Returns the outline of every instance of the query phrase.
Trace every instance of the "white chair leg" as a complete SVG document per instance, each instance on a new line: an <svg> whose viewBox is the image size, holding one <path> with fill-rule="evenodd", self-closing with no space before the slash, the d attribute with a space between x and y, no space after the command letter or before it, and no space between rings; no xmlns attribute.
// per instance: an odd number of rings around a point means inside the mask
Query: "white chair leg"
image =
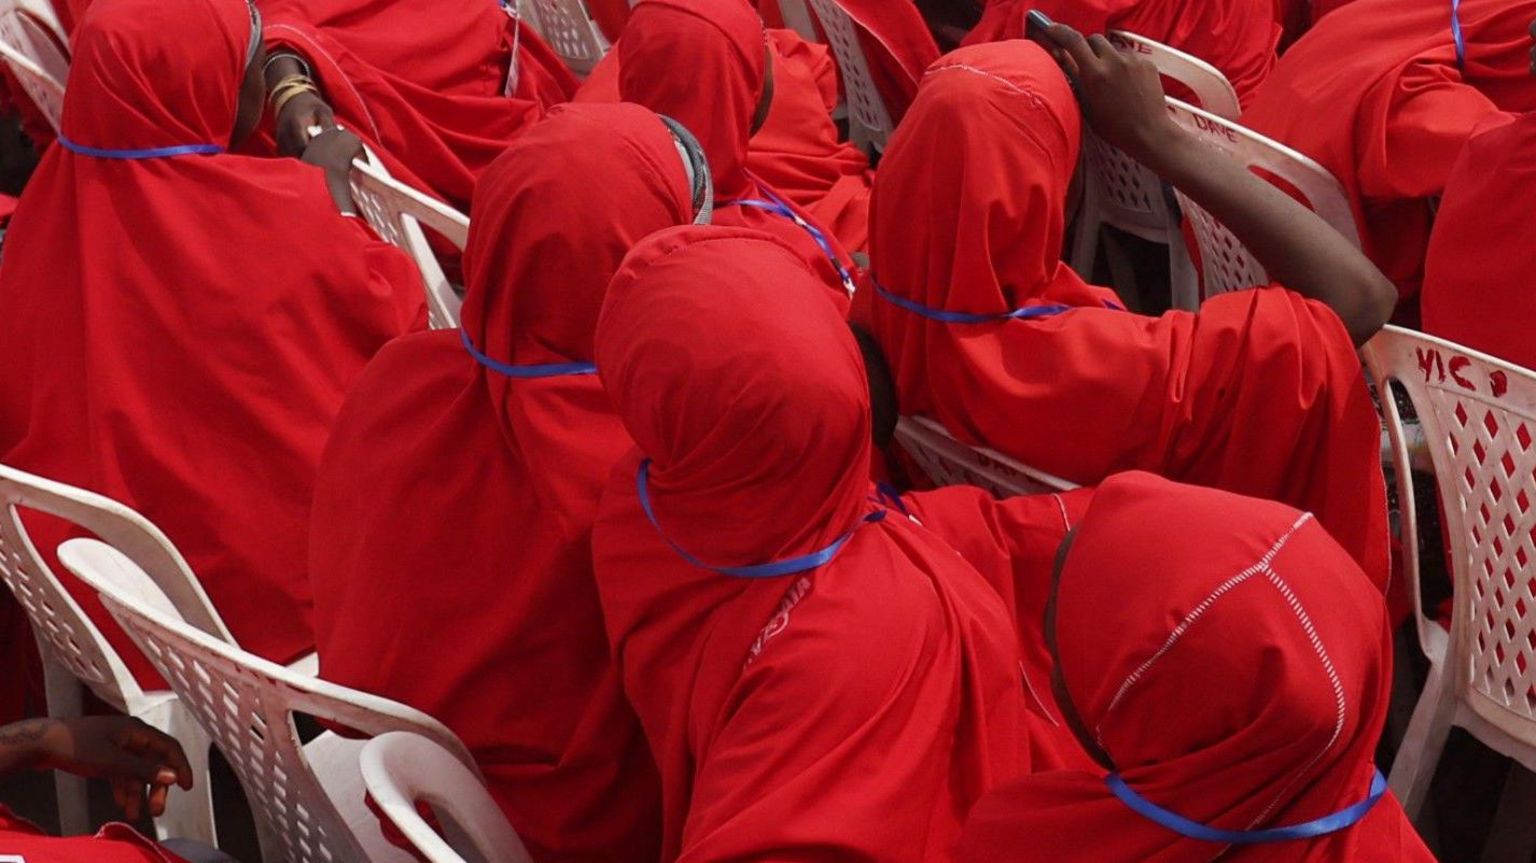
<svg viewBox="0 0 1536 863"><path fill-rule="evenodd" d="M1390 787L1409 817L1416 820L1425 803L1432 780L1455 716L1456 702L1441 664L1435 664L1431 670L1393 764L1390 776Z"/></svg>
<svg viewBox="0 0 1536 863"><path fill-rule="evenodd" d="M92 833L88 807L88 789L87 780L62 771L53 771L61 834L67 836ZM63 718L82 716L84 687L68 669L47 658L48 654L43 652L43 667L47 707L49 716Z"/></svg>
<svg viewBox="0 0 1536 863"><path fill-rule="evenodd" d="M209 772L211 739L178 699L170 699L140 712L138 718L178 740L186 754L193 778L193 788L187 791L172 789L168 797L165 813L155 821L155 831L158 839L175 838L188 839L217 846Z"/></svg>
<svg viewBox="0 0 1536 863"><path fill-rule="evenodd" d="M1536 848L1536 810L1536 775L1515 762L1511 767L1482 857L1483 863L1530 863Z"/></svg>

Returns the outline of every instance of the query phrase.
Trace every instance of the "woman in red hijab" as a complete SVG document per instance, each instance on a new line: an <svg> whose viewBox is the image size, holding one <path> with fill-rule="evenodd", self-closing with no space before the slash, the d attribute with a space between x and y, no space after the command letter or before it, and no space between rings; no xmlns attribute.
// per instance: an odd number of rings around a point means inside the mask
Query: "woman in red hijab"
<svg viewBox="0 0 1536 863"><path fill-rule="evenodd" d="M1416 295L1420 287L1435 198L1443 193L1452 164L1476 125L1496 112L1536 110L1536 83L1527 72L1530 43L1527 27L1536 16L1536 0L1355 0L1324 18L1288 50L1245 113L1242 123L1317 160L1341 182L1350 199L1366 254L1394 281L1404 299Z"/></svg>
<svg viewBox="0 0 1536 863"><path fill-rule="evenodd" d="M967 443L985 445L1071 481L1089 485L1119 470L1136 469L1309 507L1382 585L1387 577L1387 528L1378 423L1354 349L1385 321L1395 294L1379 272L1312 213L1228 160L1218 159L1168 118L1152 64L1058 25L1048 33L1069 49L1084 109L1099 134L1161 173L1229 225L1280 281L1296 290L1249 290L1218 296L1200 310L1145 317L1124 311L1111 290L1086 284L1060 260L1069 180L1078 160L1080 111L1060 67L1036 44L1017 41L962 48L935 65L881 165L873 200L871 289L858 295L893 369L902 412L929 415Z"/></svg>
<svg viewBox="0 0 1536 863"><path fill-rule="evenodd" d="M468 211L476 178L518 133L542 117L547 106L568 100L576 89L576 79L533 29L523 25L495 0L474 0L464 3L400 2L396 0L262 0L268 47L274 55L265 72L276 109L276 138L279 151L289 155L301 149L309 128L338 122L369 141L396 176ZM316 89L284 95L281 84L306 78Z"/></svg>
<svg viewBox="0 0 1536 863"><path fill-rule="evenodd" d="M613 670L591 570L590 535L600 492L614 462L632 446L590 366L594 326L608 281L631 246L649 233L695 219L695 193L674 136L658 116L633 104L561 107L511 146L482 179L465 257L468 285L461 332L426 332L395 341L366 369L346 403L326 451L316 489L311 552L322 677L406 702L443 720L471 749L504 811L537 861L655 860L659 838L659 787L644 737Z"/></svg>
<svg viewBox="0 0 1536 863"><path fill-rule="evenodd" d="M681 122L698 137L710 162L716 197L715 224L756 228L782 239L815 270L842 305L853 292L856 266L834 233L748 168L750 137L765 122L774 98L774 83L768 72L766 38L761 20L751 6L738 0L644 0L636 6L614 52L618 55L620 95L624 101L635 102Z"/></svg>
<svg viewBox="0 0 1536 863"><path fill-rule="evenodd" d="M1229 80L1244 107L1275 65L1277 48L1282 31L1272 6L1253 0L1206 0L1194 4L1177 0L990 0L981 21L963 43L968 45L1025 37L1025 14L1033 9L1084 33L1104 33L1110 30L1129 31L1188 53L1215 66Z"/></svg>
<svg viewBox="0 0 1536 863"><path fill-rule="evenodd" d="M348 204L346 173L358 141L343 132L316 137L305 157L328 166L228 155L226 148L250 133L260 116L262 52L255 9L242 0L114 0L92 7L77 35L61 135L34 175L9 231L0 281L0 441L0 462L113 497L147 515L178 545L242 647L278 662L292 660L313 646L306 540L313 479L326 436L348 386L380 345L426 322L422 284L411 260L375 238L361 220L340 215L333 195ZM148 664L102 609L94 592L55 569L141 679L154 679ZM73 533L62 522L28 514L36 547L51 550Z"/></svg>
<svg viewBox="0 0 1536 863"><path fill-rule="evenodd" d="M939 538L871 496L869 394L858 349L843 319L793 252L772 237L738 228L688 228L655 234L630 253L610 286L596 336L601 378L637 448L617 464L604 493L592 541L598 586L615 660L662 772L664 860L804 860L947 861L963 815L983 791L1028 769L1026 702L1012 623L994 588Z"/></svg>
<svg viewBox="0 0 1536 863"><path fill-rule="evenodd" d="M1041 772L989 793L970 814L958 858L966 863L1170 863L1209 860L1365 863L1429 863L1433 861L1372 762L1389 703L1392 629L1379 591L1313 517L1277 503L1174 483L1143 473L1127 473L1104 482L1064 550L1046 626L1057 661L1057 701L1102 769Z"/></svg>
<svg viewBox="0 0 1536 863"><path fill-rule="evenodd" d="M1452 169L1436 218L1428 249L1422 300L1423 330L1528 368L1536 369L1536 300L1530 285L1531 254L1536 247L1536 223L1531 218L1528 203L1536 193L1536 112L1516 117L1497 115L1472 136Z"/></svg>

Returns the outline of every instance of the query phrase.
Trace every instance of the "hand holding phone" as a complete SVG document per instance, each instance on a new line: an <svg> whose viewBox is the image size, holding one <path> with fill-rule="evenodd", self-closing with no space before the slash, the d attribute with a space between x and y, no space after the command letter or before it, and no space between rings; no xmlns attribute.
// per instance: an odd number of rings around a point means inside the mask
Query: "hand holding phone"
<svg viewBox="0 0 1536 863"><path fill-rule="evenodd" d="M1040 43L1052 48L1054 44L1045 37L1046 30L1054 23L1045 13L1032 9L1025 14L1025 38Z"/></svg>

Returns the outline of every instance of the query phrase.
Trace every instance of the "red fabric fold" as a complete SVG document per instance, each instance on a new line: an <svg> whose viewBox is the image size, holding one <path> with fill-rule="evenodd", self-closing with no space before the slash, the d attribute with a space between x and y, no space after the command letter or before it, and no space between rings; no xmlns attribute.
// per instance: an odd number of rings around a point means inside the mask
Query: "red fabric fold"
<svg viewBox="0 0 1536 863"><path fill-rule="evenodd" d="M1392 629L1380 592L1313 518L1281 504L1177 484L1143 473L1128 473L1103 482L1080 522L1059 579L1053 611L1060 679L1083 733L1103 750L1128 785L1143 798L1194 821L1224 831L1296 825L1330 815L1367 799L1374 774L1373 755L1389 705ZM1113 796L1099 773L1074 770L1035 774L992 793L973 809L959 855L967 863L1030 861L1276 861L1375 863L1433 860L1389 792L1356 825L1318 838L1229 847L1186 838L1135 812Z"/></svg>
<svg viewBox="0 0 1536 863"><path fill-rule="evenodd" d="M312 547L322 677L408 702L444 721L470 746L502 808L538 861L655 860L659 838L659 787L645 740L613 669L591 569L589 538L601 488L613 463L631 446L595 375L512 379L476 363L454 332L434 332L396 341L371 363L351 394L328 446L317 486ZM478 349L501 364L590 362L595 324L607 283L626 251L649 232L692 221L691 189L670 133L653 113L633 105L564 106L512 145L484 174L465 258L468 281L462 328Z"/></svg>
<svg viewBox="0 0 1536 863"><path fill-rule="evenodd" d="M1496 114L1471 137L1452 169L1437 214L1428 249L1422 298L1422 316L1425 331L1528 368L1536 368L1536 305L1529 289L1530 250L1536 247L1536 229L1525 206L1525 193L1536 187L1536 117L1535 113L1513 118Z"/></svg>
<svg viewBox="0 0 1536 863"><path fill-rule="evenodd" d="M339 216L320 170L300 162L214 154L124 160L80 155L59 146L50 150L32 179L8 232L0 293L0 462L107 495L143 512L178 545L242 647L276 661L291 660L312 646L306 540L314 470L344 391L372 354L390 338L426 324L421 281L411 260L375 238L360 221ZM77 34L63 134L79 145L116 150L230 143L252 20L243 0L115 0L94 8ZM142 681L158 678L84 585L55 569ZM51 550L74 532L35 513L26 520L39 549Z"/></svg>
<svg viewBox="0 0 1536 863"><path fill-rule="evenodd" d="M1466 50L1465 70L1459 69L1451 27L1450 3L1443 0L1356 0L1327 15L1289 49L1245 112L1242 123L1315 159L1339 180L1349 197L1365 251L1407 298L1419 292L1432 217L1431 199L1443 193L1451 167L1473 129L1494 112L1536 110L1536 80L1531 79L1528 26L1536 16L1536 0L1461 0L1459 14Z"/></svg>
<svg viewBox="0 0 1536 863"><path fill-rule="evenodd" d="M105 824L94 836L58 837L48 836L35 825L14 815L5 806L0 806L0 854L31 863L79 863L84 860L93 863L187 863L183 859L143 836L127 824L116 822Z"/></svg>
<svg viewBox="0 0 1536 863"><path fill-rule="evenodd" d="M593 541L597 580L614 655L662 771L665 830L662 860L787 859L947 861L962 816L981 792L1028 768L1028 741L1017 644L1007 610L992 586L935 535L894 511L869 524L870 400L859 351L847 326L791 251L770 237L743 229L689 228L656 234L632 251L612 283L598 327L596 364L639 450L618 464L604 493ZM736 577L688 563L671 544L715 567L761 564L816 552L851 530L851 536L824 566L774 577ZM635 486L641 452L650 457L650 501L660 530L646 518Z"/></svg>
<svg viewBox="0 0 1536 863"><path fill-rule="evenodd" d="M1379 461L1379 424L1353 347L1338 317L1324 305L1281 289L1247 290L1217 297L1196 313L1172 312L1156 319L1118 310L1112 290L1087 285L1060 260L1066 191L1078 157L1079 116L1065 78L1047 53L1032 43L1017 41L963 48L937 63L877 174L872 217L872 276L894 296L938 310L997 315L1022 306L1052 306L1040 317L973 324L940 323L863 291L860 302L893 367L902 412L930 415L967 443L985 445L1075 483L1092 484L1120 470L1145 469L1184 481L1285 501L1314 513L1382 586L1389 577L1385 488Z"/></svg>

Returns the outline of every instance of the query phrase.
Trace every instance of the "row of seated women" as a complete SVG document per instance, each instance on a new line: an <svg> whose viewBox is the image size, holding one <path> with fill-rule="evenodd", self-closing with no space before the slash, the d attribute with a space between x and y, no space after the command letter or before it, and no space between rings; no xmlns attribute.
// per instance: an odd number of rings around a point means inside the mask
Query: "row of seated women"
<svg viewBox="0 0 1536 863"><path fill-rule="evenodd" d="M146 513L180 546L243 647L280 662L317 647L324 677L423 708L460 734L535 859L1175 860L1216 858L1399 860L1428 857L1370 767L1389 683L1388 529L1377 420L1354 350L1389 318L1400 294L1369 260L1285 194L1205 150L1166 118L1156 70L1066 26L1049 31L1050 50L1017 39L969 45L928 67L877 171L840 174L871 185L863 241L782 192L753 167L753 143L790 105L836 139L810 50L783 51L750 6L736 0L643 0L575 105L535 108L476 165L444 156L458 139L400 131L428 114L340 61L352 49L275 35L278 24L241 0L95 0L75 35L62 131L22 198L0 270L0 462L108 494ZM1212 299L1199 311L1143 317L1060 262L1084 122L1225 221L1278 282ZM363 139L399 174L471 207L462 330L427 333L418 273L356 218L345 177ZM896 412L930 415L958 435L1084 485L1072 492L998 502L974 489L877 491L870 478L910 478L889 429ZM323 86L265 119L269 72L292 62ZM155 676L80 583L69 583L143 681ZM54 549L69 527L29 517L36 546ZM454 104L448 73L429 94Z"/></svg>

